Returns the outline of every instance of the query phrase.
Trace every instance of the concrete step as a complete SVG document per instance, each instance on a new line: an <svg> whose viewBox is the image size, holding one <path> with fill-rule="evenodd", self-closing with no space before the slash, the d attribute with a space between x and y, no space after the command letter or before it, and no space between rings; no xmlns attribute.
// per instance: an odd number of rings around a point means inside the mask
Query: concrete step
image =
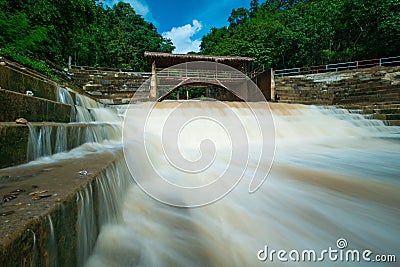
<svg viewBox="0 0 400 267"><path fill-rule="evenodd" d="M400 102L398 101L393 103L387 104L384 103L380 104L373 104L367 103L363 105L364 104L352 104L342 105L339 107L350 109L364 109L368 110L372 109L399 109L400 107Z"/></svg>
<svg viewBox="0 0 400 267"><path fill-rule="evenodd" d="M350 103L354 104L355 103L369 103L374 102L379 103L398 102L400 98L400 94L398 93L391 93L389 94L372 95L368 96L351 96L335 97L335 103L338 104L344 103L342 104Z"/></svg>
<svg viewBox="0 0 400 267"><path fill-rule="evenodd" d="M29 91L33 92L34 96L51 100L56 102L58 97L57 84L54 82L46 79L41 80L34 76L20 71L15 69L8 65L6 66L0 65L0 88L1 88L16 92L23 94L26 94L26 91Z"/></svg>
<svg viewBox="0 0 400 267"><path fill-rule="evenodd" d="M323 101L309 100L288 100L282 99L277 102L279 103L296 104L314 105L330 105L327 101Z"/></svg>
<svg viewBox="0 0 400 267"><path fill-rule="evenodd" d="M73 107L72 106L49 100L16 92L3 89L0 89L0 122L14 122L15 119L23 117L29 121L39 121L62 122L67 123L71 121L71 116Z"/></svg>
<svg viewBox="0 0 400 267"><path fill-rule="evenodd" d="M48 79L47 77L42 74L28 68L14 61L9 60L4 58L5 57L0 57L0 61L2 66L6 66L20 73L26 74L26 75L41 81L47 81Z"/></svg>
<svg viewBox="0 0 400 267"><path fill-rule="evenodd" d="M400 120L385 120L383 121L385 125L390 126L400 126Z"/></svg>
<svg viewBox="0 0 400 267"><path fill-rule="evenodd" d="M368 117L372 119L387 120L400 120L400 114L371 114L366 116L368 116Z"/></svg>
<svg viewBox="0 0 400 267"><path fill-rule="evenodd" d="M91 216L95 223L105 223L101 218L115 217L115 214L104 213L105 209L101 204L101 198L110 198L110 196L101 195L104 188L99 185L105 184L107 189L110 185L105 179L109 169L112 173L116 172L114 167L122 157L122 153L115 153L106 152L92 154L83 158L67 159L55 163L43 164L35 166L20 166L8 169L0 170L1 185L0 190L0 196L9 195L13 190L21 189L25 191L18 194L17 198L1 205L3 215L0 230L0 246L2 250L2 257L0 257L0 266L79 266L77 245L80 233L78 223L81 219L79 210L83 211L84 216ZM47 190L48 197L34 200L31 192ZM85 200L90 201L90 209L83 209ZM88 175L80 175L80 170L89 170ZM95 238L88 245L94 247ZM114 183L124 184L121 179ZM84 196L85 199L78 198Z"/></svg>
<svg viewBox="0 0 400 267"><path fill-rule="evenodd" d="M85 143L92 142L102 142L105 140L120 139L119 127L105 123L86 124L84 123L49 123L43 122L37 123L33 122L28 125L22 125L11 122L0 122L0 168L8 167L25 163L43 156L48 156L57 153L68 151ZM32 143L28 142L31 138Z"/></svg>
<svg viewBox="0 0 400 267"><path fill-rule="evenodd" d="M396 108L382 109L367 109L365 108L362 110L363 114L400 114L400 108Z"/></svg>
<svg viewBox="0 0 400 267"><path fill-rule="evenodd" d="M334 94L339 97L340 96L363 96L378 95L382 95L396 93L400 93L400 88L390 87L391 88L386 87L384 88L374 88L366 90L354 91L335 91Z"/></svg>
<svg viewBox="0 0 400 267"><path fill-rule="evenodd" d="M364 109L398 109L400 108L400 104L398 101L397 103L387 104L368 105L364 106Z"/></svg>
<svg viewBox="0 0 400 267"><path fill-rule="evenodd" d="M375 87L373 88L368 90L350 91L344 94L346 94L350 96L354 96L371 95L379 95L393 93L400 93L400 88L394 87L381 87L379 88Z"/></svg>

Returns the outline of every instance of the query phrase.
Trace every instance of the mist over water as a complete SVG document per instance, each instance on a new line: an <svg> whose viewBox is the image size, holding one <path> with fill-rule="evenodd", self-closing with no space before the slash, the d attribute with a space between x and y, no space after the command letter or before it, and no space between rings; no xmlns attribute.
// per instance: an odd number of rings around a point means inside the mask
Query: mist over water
<svg viewBox="0 0 400 267"><path fill-rule="evenodd" d="M326 266L344 266L346 262L333 262L328 259L320 263L300 262L281 262L276 258L262 262L257 259L257 252L267 246L271 250L314 250L318 253L330 247L337 250L336 241L344 237L348 243L347 249L370 250L375 254L396 254L399 261L400 235L400 129L396 127L386 127L381 122L367 120L359 115L338 109L298 105L270 104L275 124L275 158L269 175L264 184L253 194L249 194L248 189L251 175L257 167L268 173L269 167L258 163L260 133L252 121L247 103L228 103L227 109L217 109L212 102L187 102L177 111L180 116L190 118L192 113L202 109L225 125L239 117L248 135L249 159L243 178L231 192L215 203L198 208L176 208L160 203L146 194L135 183L130 186L122 202L121 219L116 223L107 224L102 227L93 253L86 262L86 266L304 266L315 264ZM157 103L147 134L148 154L158 171L173 182L188 185L202 184L213 180L231 164L241 173L240 162L230 162L232 143L224 130L212 124L194 123L182 130L179 146L181 152L188 160L197 160L201 155L199 145L206 136L215 142L216 156L211 167L201 173L191 174L171 169L157 141L160 137L160 129L165 118L177 106L175 102ZM133 155L138 167L144 165L139 175L147 175L144 155ZM264 112L266 104L250 104L254 112ZM366 262L350 262L348 266L366 266ZM380 263L371 262L370 266L397 266Z"/></svg>

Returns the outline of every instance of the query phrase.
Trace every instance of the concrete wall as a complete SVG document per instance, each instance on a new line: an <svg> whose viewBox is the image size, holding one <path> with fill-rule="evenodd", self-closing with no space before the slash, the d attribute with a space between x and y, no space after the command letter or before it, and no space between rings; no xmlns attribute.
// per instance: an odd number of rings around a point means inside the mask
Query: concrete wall
<svg viewBox="0 0 400 267"><path fill-rule="evenodd" d="M28 95L11 91L0 89L0 122L14 122L18 118L22 117L32 122L43 121L58 122L62 122L66 123L70 122L71 110L73 107L57 102L41 98L28 96Z"/></svg>
<svg viewBox="0 0 400 267"><path fill-rule="evenodd" d="M383 104L400 103L400 67L374 67L368 69L350 70L333 73L329 73L288 77L279 77L275 79L277 93L280 99L279 102L292 103L297 103L321 105L340 105L344 106L374 104Z"/></svg>
<svg viewBox="0 0 400 267"><path fill-rule="evenodd" d="M57 85L53 82L43 80L28 74L24 73L19 70L10 67L6 65L0 65L0 87L11 91L18 92L24 94L28 91L32 91L36 97L45 98L50 100L57 101Z"/></svg>
<svg viewBox="0 0 400 267"><path fill-rule="evenodd" d="M261 91L267 101L275 101L275 84L273 76L273 71L272 69L268 69L255 77L253 80Z"/></svg>
<svg viewBox="0 0 400 267"><path fill-rule="evenodd" d="M28 127L24 126L12 125L0 124L0 168L12 166L24 163L26 163L27 159L28 140L29 136L29 131Z"/></svg>
<svg viewBox="0 0 400 267"><path fill-rule="evenodd" d="M19 195L17 199L2 205L2 212L14 211L15 212L2 218L0 230L0 266L78 266L79 253L78 234L79 206L77 195L89 187L93 188L92 198L84 201L90 201L94 214L85 214L94 216L94 224L89 227L98 227L99 218L105 214L99 214L106 211L103 207L99 207L99 196L101 192L96 185L96 180L105 175L107 169L113 167L123 154L109 154L94 155L84 160L67 161L38 166L22 167L6 170L0 170L0 175L3 185L0 191L2 195L14 189L13 179L19 179L18 187L27 189L27 191ZM33 201L27 193L34 190L31 185L40 186L41 190L46 189L50 192L56 194L41 200ZM84 168L90 169L90 175L84 176L79 175L79 170ZM64 183L51 183L55 176ZM97 234L88 245L92 247L97 238ZM18 202L22 204L17 208L14 204ZM50 217L53 228L53 233L51 232ZM22 177L31 177L26 180Z"/></svg>
<svg viewBox="0 0 400 267"><path fill-rule="evenodd" d="M392 126L396 125L400 126L400 67L374 67L368 69L352 70L330 73L288 77L283 77L275 78L276 88L279 99L279 102L290 103L296 103L318 105L333 105L357 111L357 113L363 114L366 118L383 120L386 125Z"/></svg>
<svg viewBox="0 0 400 267"><path fill-rule="evenodd" d="M80 67L82 68L77 67L69 70L72 75L72 81L76 84L84 89L89 94L101 102L107 104L120 104L129 103L129 101L139 88L151 75L151 73L141 73L129 71L124 71L90 68Z"/></svg>

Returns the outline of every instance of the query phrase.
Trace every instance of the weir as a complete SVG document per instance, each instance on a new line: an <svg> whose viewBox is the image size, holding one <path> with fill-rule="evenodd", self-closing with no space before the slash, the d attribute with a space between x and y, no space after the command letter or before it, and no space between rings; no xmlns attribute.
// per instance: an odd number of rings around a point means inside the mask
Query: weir
<svg viewBox="0 0 400 267"><path fill-rule="evenodd" d="M86 266L262 266L267 263L257 260L257 252L267 245L270 249L297 250L314 249L319 252L330 247L336 248L336 241L340 238L346 238L351 249L363 250L367 248L378 254L397 253L399 229L396 221L400 214L399 179L399 128L386 126L380 121L371 121L342 109L313 107L301 105L270 104L276 125L276 151L274 163L270 174L260 190L253 194L248 193L249 176L256 168L258 139L257 130L252 123L252 113L245 103L229 103L225 109L215 109L216 104L208 102L166 102L157 104L149 127L150 137L146 141L148 156L161 175L172 182L188 186L209 181L223 172L229 159L229 150L231 142L249 143L249 163L244 170L240 162L230 162L239 172L244 171L244 178L233 191L217 202L200 208L191 209L175 208L158 202L147 195L135 184L131 185L122 204L122 221L104 227L100 234L93 252ZM189 160L197 159L199 155L198 145L203 138L208 138L216 144L216 157L210 168L200 174L178 171L166 161L160 145L159 126L172 111L177 112L176 116L188 119L199 110L207 109L207 115L227 126L237 115L248 132L249 140L229 140L220 126L204 121L187 125L181 130L180 151ZM133 174L152 175L145 162L149 159L144 155L138 153L134 159L141 168ZM255 103L250 106L256 114L266 108L264 103ZM338 263L326 261L326 266L334 266ZM302 266L310 265L305 262Z"/></svg>
<svg viewBox="0 0 400 267"><path fill-rule="evenodd" d="M135 153L131 159L136 163L137 169L129 169L123 154L122 133L123 116L131 109L138 109L150 103L111 108L98 103L90 98L61 87L55 87L59 96L53 100L69 108L68 122L29 123L25 125L11 126L11 121L2 125L9 131L22 129L26 147L24 164L0 170L0 192L3 196L20 189L15 198L2 204L0 222L0 266L263 266L270 264L286 266L288 262L260 261L256 254L267 246L271 250L311 250L322 251L330 247L337 249L337 240L344 237L352 250L371 250L375 254L398 254L400 230L398 226L400 197L399 193L400 128L386 126L382 121L365 119L361 114L352 113L345 109L277 103L265 103L223 102L224 108L210 101L167 101L156 104L147 125L147 154ZM174 183L190 186L208 183L225 171L228 166L234 170L234 177L243 174L243 179L224 197L215 203L192 209L174 207L160 203L145 193L134 180L131 174L150 176L149 159L159 173ZM179 151L187 161L199 160L206 151L201 142L208 138L214 145L215 157L204 172L192 173L179 170L165 158L165 149L170 143L163 143L160 129L172 113L180 120L189 122L179 132ZM262 137L254 119L254 114L264 114L267 110L272 112L275 128L274 161L271 171L265 162L258 163ZM258 169L270 175L256 193L249 194L249 184L252 176ZM239 122L246 133L246 139L234 139L235 135L226 131L233 122ZM239 159L246 158L246 165L232 159L232 144L238 144ZM203 111L209 119L191 120ZM324 266L335 266L339 263L325 259ZM132 127L129 132L135 142L136 128ZM309 266L310 262L296 262L297 266ZM186 196L171 195L183 201Z"/></svg>
<svg viewBox="0 0 400 267"><path fill-rule="evenodd" d="M24 106L19 106L5 117L0 125L2 141L2 155L1 166L6 167L21 163L25 164L0 170L1 215L0 266L82 266L90 253L102 225L113 222L115 217L119 212L118 205L127 185L133 181L124 169L121 151L122 120L116 109L108 108L88 97L60 85L52 87L56 94L51 96L52 101L34 96L40 93L32 87L34 97L8 90L2 89L5 94L10 96L10 103L21 101L27 104L31 112L24 112ZM14 73L18 73L26 85L37 84L38 77L10 69ZM29 119L27 125L11 122L19 114ZM51 114L55 107L63 119L59 120ZM1 85L9 85L3 79Z"/></svg>

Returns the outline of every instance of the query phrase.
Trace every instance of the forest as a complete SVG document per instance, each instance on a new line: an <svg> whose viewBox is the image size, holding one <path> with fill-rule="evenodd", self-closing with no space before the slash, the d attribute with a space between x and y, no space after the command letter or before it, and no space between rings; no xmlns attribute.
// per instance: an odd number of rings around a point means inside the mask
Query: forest
<svg viewBox="0 0 400 267"><path fill-rule="evenodd" d="M379 1L361 0L250 0L250 8L241 8L233 9L230 15L226 14L228 26L220 28L211 28L210 32L202 38L199 54L254 57L256 65L277 68L284 68L332 63L400 55L400 0L383 0ZM45 71L44 60L48 60L61 66L67 66L68 57L72 56L73 65L133 68L139 72L147 69L143 51L173 52L174 47L171 41L162 37L153 24L145 21L129 4L121 2L111 7L105 6L102 0L0 0L0 53L31 65L37 69Z"/></svg>
<svg viewBox="0 0 400 267"><path fill-rule="evenodd" d="M32 67L38 67L40 60L46 59L65 67L68 61L68 57L72 55L72 62L76 65L98 66L132 68L139 71L144 71L147 67L144 57L144 51L172 52L174 48L171 42L160 35L154 25L145 21L141 16L137 14L130 4L120 2L112 7L106 7L100 0L0 0L0 53L22 60L33 59L34 63Z"/></svg>
<svg viewBox="0 0 400 267"><path fill-rule="evenodd" d="M379 1L363 0L268 0L262 3L257 0L251 0L250 9L242 8L234 9L228 18L229 26L221 28L214 28L202 39L201 48L201 54L240 56L246 56L253 57L257 64L275 68L288 68L384 57L400 55L400 0L383 0Z"/></svg>

